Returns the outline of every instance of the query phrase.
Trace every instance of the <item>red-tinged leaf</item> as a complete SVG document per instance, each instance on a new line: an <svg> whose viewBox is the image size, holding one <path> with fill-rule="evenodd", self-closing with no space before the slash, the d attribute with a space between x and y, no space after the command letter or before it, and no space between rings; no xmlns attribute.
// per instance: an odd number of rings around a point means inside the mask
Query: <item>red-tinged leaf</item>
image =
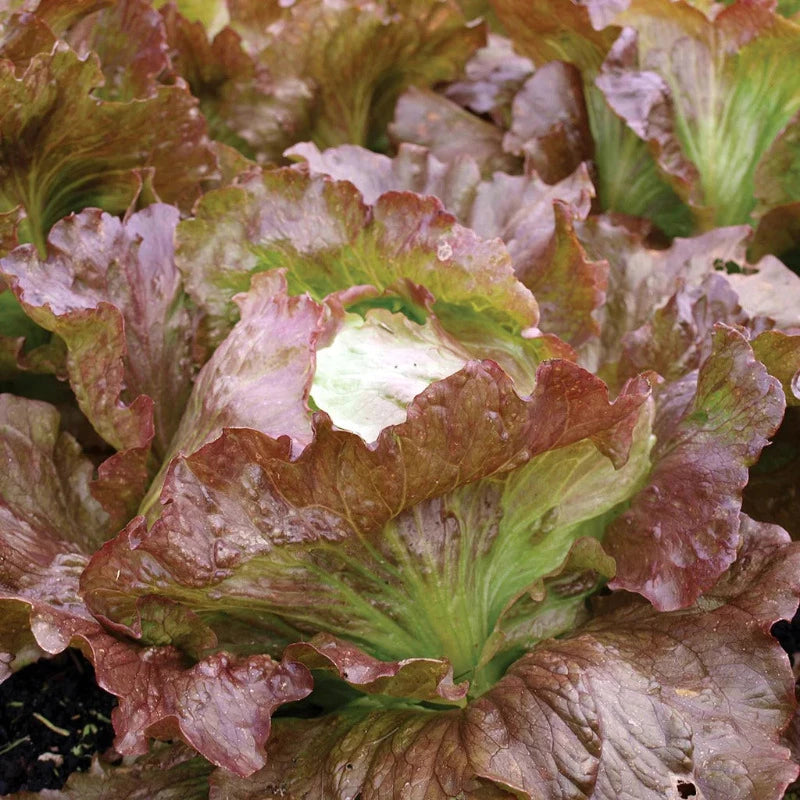
<svg viewBox="0 0 800 800"><path fill-rule="evenodd" d="M316 0L303 0L281 7L254 0L238 0L231 8L231 26L242 36L248 50L255 55L260 66L274 76L279 94L288 94L298 82L307 91L307 118L311 124L306 129L289 117L284 126L296 135L282 147L302 139L312 139L323 148L349 142L373 147L384 142L386 129L399 94L409 86L430 86L456 78L466 59L485 42L484 25L467 22L457 5L449 0L431 3L427 0L408 0L400 12L387 2L330 4Z"/></svg>
<svg viewBox="0 0 800 800"><path fill-rule="evenodd" d="M412 87L400 96L395 109L393 122L389 125L389 133L395 144L410 143L425 147L442 162L449 163L466 156L474 159L484 177L489 177L496 171L514 173L519 172L521 160L503 150L503 130L462 109L455 103L432 91Z"/></svg>
<svg viewBox="0 0 800 800"><path fill-rule="evenodd" d="M715 273L726 278L725 265L730 262L737 265L746 263L746 247L750 229L744 226L718 229L703 235L687 239L675 239L668 249L658 249L647 244L641 232L632 230L605 217L591 217L585 222L575 222L578 239L591 259L608 261L609 268L605 303L598 313L601 329L598 363L615 365L624 350L625 334L652 322L654 310L666 304L680 289L698 289L708 275Z"/></svg>
<svg viewBox="0 0 800 800"><path fill-rule="evenodd" d="M462 77L447 87L445 94L450 99L480 115L489 114L497 125L505 126L509 121L513 97L534 70L534 65L530 60L515 53L511 41L504 36L490 32L487 38L487 44L476 52L465 65Z"/></svg>
<svg viewBox="0 0 800 800"><path fill-rule="evenodd" d="M29 647L31 638L40 649L53 655L71 646L80 646L94 664L98 683L121 701L113 715L119 752L141 754L147 751L147 735L180 736L204 752L211 760L243 775L263 766L263 746L269 732L269 716L278 705L305 697L312 687L309 672L299 664L278 664L265 654L236 658L222 652L207 656L193 666L171 643L147 649L112 635L89 613L80 596L77 583L87 559L103 539L108 519L88 491L92 467L70 435L59 432L58 413L47 404L2 394L0 398L0 443L5 463L12 467L0 476L0 604L11 612L0 625L0 650L13 656ZM149 600L140 609L154 639L185 644L202 651L216 641L189 611ZM27 606L30 636L25 636L20 605Z"/></svg>
<svg viewBox="0 0 800 800"><path fill-rule="evenodd" d="M503 141L504 148L511 153L525 156L526 169L533 169L547 184L555 184L571 175L582 163L591 159L594 151L580 73L575 66L559 61L552 61L539 68L514 97L511 123Z"/></svg>
<svg viewBox="0 0 800 800"><path fill-rule="evenodd" d="M184 87L159 87L151 98L125 103L100 102L90 94L104 80L95 55L82 59L62 41L50 51L36 54L20 76L11 61L0 64L0 91L4 95L6 112L0 122L0 133L4 142L4 156L0 171L0 212L22 204L27 215L18 235L34 243L44 255L47 232L58 219L89 206L97 206L111 213L123 213L140 192L141 178L137 170L154 166L153 187L160 198L188 210L199 194L201 182L212 174L216 164L205 133L205 122L197 112L196 101Z"/></svg>
<svg viewBox="0 0 800 800"><path fill-rule="evenodd" d="M298 661L310 669L326 669L334 672L351 686L365 693L458 705L465 703L467 683L455 685L453 681L453 668L446 659L411 658L395 662L379 661L352 644L327 634L319 634L308 641L290 645L283 653L283 661Z"/></svg>
<svg viewBox="0 0 800 800"><path fill-rule="evenodd" d="M703 200L698 169L684 154L677 135L673 101L667 81L656 71L638 70L637 36L635 28L625 28L612 47L595 82L612 109L643 140L647 142L660 167L670 176L673 186L681 196L692 201L694 205L701 205Z"/></svg>
<svg viewBox="0 0 800 800"><path fill-rule="evenodd" d="M589 437L621 464L632 441L632 429L649 389L643 384L633 384L611 405L604 384L569 362L552 361L540 366L534 396L524 401L516 395L508 378L492 362L471 363L455 375L431 385L409 406L407 422L386 428L372 446L348 432L333 430L325 417L317 416L315 440L293 459L287 439L277 441L251 430L231 430L190 457L176 460L164 486L162 515L148 531L141 519L134 521L119 538L99 552L84 577L84 591L93 609L140 636L135 597L153 593L199 608L210 601L221 612L278 614L290 628L328 630L361 646L367 641L390 655L416 636L401 626L419 627L416 602L429 602L418 586L402 588L420 570L433 580L440 570L450 573L445 552L485 552L496 533L500 485L468 487L465 495L436 501L415 511L414 506L492 474L500 475L538 455ZM431 633L424 657L441 657L436 633ZM464 587L452 587L452 602L460 603ZM461 533L446 520L453 516L464 521ZM377 637L376 628L394 630L393 637ZM521 525L518 539L524 549L529 538ZM611 466L588 441L596 460ZM375 606L359 597L375 595ZM407 576L398 565L408 561ZM440 565L431 573L431 558ZM383 528L395 517L391 531ZM404 614L402 626L393 618Z"/></svg>
<svg viewBox="0 0 800 800"><path fill-rule="evenodd" d="M1 262L0 267L28 315L38 324L61 337L67 345L67 372L79 405L100 435L118 450L147 447L155 434L155 449L162 455L177 427L191 386L193 322L181 289L180 276L174 265L172 238L178 218L177 208L158 204L132 215L125 223L98 210L89 210L59 222L49 234L47 258L40 257L32 245L21 247Z"/></svg>
<svg viewBox="0 0 800 800"><path fill-rule="evenodd" d="M152 96L156 91L159 76L170 67L166 34L160 15L147 0L119 0L112 3L100 3L103 7L83 17L71 26L64 37L75 51L84 58L91 52L97 53L105 80L104 85L95 90L95 95L104 99L121 102Z"/></svg>
<svg viewBox="0 0 800 800"><path fill-rule="evenodd" d="M304 159L311 171L353 182L368 202L375 202L385 192L410 190L420 194L435 194L459 221L485 238L501 237L507 245L517 277L548 305L548 313L540 325L545 331L553 332L572 344L578 344L597 329L590 313L601 303L605 265L587 261L571 230L570 219L588 216L594 191L587 170L581 167L551 187L535 176L513 176L500 173L482 182L472 158L460 158L448 164L442 163L428 150L405 144L394 159L351 146L330 149L321 154L314 145L301 144L287 151L288 156ZM554 212L553 205L557 202L564 203Z"/></svg>
<svg viewBox="0 0 800 800"><path fill-rule="evenodd" d="M676 381L699 367L711 353L712 343L711 335L715 325L721 322L732 326L744 324L749 319L738 304L738 296L720 274L709 274L697 289L680 288L665 304L654 311L651 320L638 329L625 333L622 339L623 351L617 370L619 378L623 380L648 370L655 371L668 382Z"/></svg>
<svg viewBox="0 0 800 800"><path fill-rule="evenodd" d="M284 271L255 274L250 292L234 297L242 317L196 377L179 426L171 441L160 472L153 481L142 505L142 514L156 501L172 457L181 454L188 455L219 436L224 428L235 427L254 429L276 438L283 436L290 437L293 451L297 454L312 438L311 414L308 401L314 370L316 345L325 325L325 309L305 295L288 297Z"/></svg>
<svg viewBox="0 0 800 800"><path fill-rule="evenodd" d="M240 185L207 194L197 208L197 218L183 223L178 228L177 259L192 297L208 316L208 329L213 341L220 342L238 316L231 296L248 288L253 274L284 266L291 293L307 292L319 302L332 293L355 291L355 295L340 297L344 306L365 299L356 287L372 287L376 302L396 299L417 319L432 310L446 331L470 348L476 358L493 358L515 377L523 391L528 391L534 368L542 359L558 353L558 345L536 335L538 309L531 293L516 279L509 256L501 242L483 239L457 223L434 197L422 197L406 192L390 192L380 196L373 207L367 207L351 183L303 173L295 169L282 169L251 176ZM310 217L317 221L312 229L306 222Z"/></svg>
<svg viewBox="0 0 800 800"><path fill-rule="evenodd" d="M311 692L312 680L307 668L295 663L277 663L267 656L236 658L220 653L206 658L193 666L187 666L183 656L171 646L138 650L127 645L95 651L99 683L120 697L120 703L111 716L118 736L114 745L121 753L142 754L147 751L147 735L170 739L179 736L214 763L245 777L264 765L263 747L269 735L271 714L281 704L301 699Z"/></svg>
<svg viewBox="0 0 800 800"><path fill-rule="evenodd" d="M613 523L604 542L617 563L617 575L610 585L645 595L659 610L686 608L711 586L735 558L740 539L739 518L742 491L748 480L747 468L754 463L784 414L785 403L780 385L755 358L745 338L733 329L720 325L715 332L712 352L700 368L694 398L681 399L678 413L661 397L662 417L656 424L657 440L649 486L636 495L629 510ZM686 392L680 381L665 387L664 394Z"/></svg>
<svg viewBox="0 0 800 800"><path fill-rule="evenodd" d="M338 181L347 180L355 185L366 203L373 205L381 195L391 191L409 191L423 195L432 195L438 198L447 210L469 227L469 216L481 178L477 162L470 156L459 157L448 163L442 162L425 147L402 142L394 159L356 145L344 145L321 152L312 142L298 144L284 152L287 157L302 162L310 172L327 175Z"/></svg>
<svg viewBox="0 0 800 800"><path fill-rule="evenodd" d="M594 314L604 302L608 271L608 262L590 260L581 246L573 229L571 209L559 200L553 202L555 228L547 249L540 259L516 261L515 266L521 281L534 293L540 308L542 330L554 333L575 347L579 347L599 334L601 328ZM522 238L526 230L522 222L514 234ZM517 238L509 243L513 259Z"/></svg>
<svg viewBox="0 0 800 800"><path fill-rule="evenodd" d="M746 535L740 559L722 581L714 598L684 612L660 613L638 597L615 595L595 619L565 638L544 642L514 664L498 684L462 710L441 711L351 704L316 720L284 719L277 721L268 748L268 766L245 781L218 770L211 778L213 800L253 800L266 796L351 798L358 795L367 800L402 794L411 800L437 800L460 795L471 800L497 800L514 796L560 800L570 798L660 800L694 793L710 800L779 800L798 771L781 736L795 709L793 679L786 658L768 630L776 619L792 615L797 604L800 550L774 529L743 520Z"/></svg>

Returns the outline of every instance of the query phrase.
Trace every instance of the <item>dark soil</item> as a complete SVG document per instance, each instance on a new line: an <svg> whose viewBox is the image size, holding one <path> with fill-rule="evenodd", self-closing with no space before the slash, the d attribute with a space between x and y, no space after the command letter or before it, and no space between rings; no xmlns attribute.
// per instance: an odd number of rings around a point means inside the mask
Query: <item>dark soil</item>
<svg viewBox="0 0 800 800"><path fill-rule="evenodd" d="M791 662L795 669L796 675L800 664L800 631L800 611L799 609L791 621L783 620L776 623L771 630L772 635L777 638L782 647L788 654Z"/></svg>
<svg viewBox="0 0 800 800"><path fill-rule="evenodd" d="M41 660L20 670L0 685L0 795L21 791L38 791L45 788L59 789L72 772L88 768L94 753L104 751L112 744L113 732L109 717L117 699L100 688L95 683L93 668L79 651L69 650L55 658Z"/></svg>

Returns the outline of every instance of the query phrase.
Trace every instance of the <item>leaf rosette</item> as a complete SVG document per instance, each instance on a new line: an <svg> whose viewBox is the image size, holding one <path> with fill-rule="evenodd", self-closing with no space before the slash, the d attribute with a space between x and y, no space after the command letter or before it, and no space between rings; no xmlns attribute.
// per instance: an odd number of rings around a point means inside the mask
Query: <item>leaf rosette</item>
<svg viewBox="0 0 800 800"><path fill-rule="evenodd" d="M781 420L785 394L729 316L699 327L697 350L677 374L639 375L641 348L630 338L615 397L557 335L565 317L544 317L503 244L462 227L434 198L392 190L367 203L352 184L293 169L248 173L231 186L204 195L193 218L179 223L176 209L158 203L123 220L90 209L54 225L44 255L26 245L2 260L3 276L27 315L65 341L67 378L83 413L112 454L96 471L48 404L17 398L5 401L4 444L13 463L29 461L29 471L0 485L4 513L3 646L20 663L34 647L51 653L77 642L96 661L99 682L119 697L116 748L141 755L149 738L182 738L214 764L243 777L265 769L246 786L217 774L218 791L376 797L409 784L419 796L557 796L564 781L591 797L610 797L621 764L631 764L625 781L652 798L683 781L720 798L714 748L756 770L767 762L784 785L795 775L778 733L792 711L788 671L764 632L777 617L790 613L796 590L752 594L736 584L737 554L752 564L754 584L772 587L797 557L780 532L739 515L747 470ZM753 724L747 735L712 740L702 726L728 674L705 638L715 619L741 621L736 645L755 654L736 663L761 674L759 701L739 687L736 706ZM602 298L595 291L576 295L583 344L603 335L590 316ZM590 612L586 599L608 580L653 602L627 597ZM624 732L627 703L637 708L643 731ZM657 660L661 671L655 695L644 675ZM556 211L555 236L577 241ZM37 483L36 499L24 501L23 483ZM677 630L686 649L667 655ZM22 557L39 565L33 577L20 567ZM114 486L137 487L120 499Z"/></svg>

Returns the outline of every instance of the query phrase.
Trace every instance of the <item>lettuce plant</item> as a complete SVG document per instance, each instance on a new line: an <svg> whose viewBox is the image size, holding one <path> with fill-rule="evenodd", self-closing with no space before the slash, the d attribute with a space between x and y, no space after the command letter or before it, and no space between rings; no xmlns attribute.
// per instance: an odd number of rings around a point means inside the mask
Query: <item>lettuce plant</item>
<svg viewBox="0 0 800 800"><path fill-rule="evenodd" d="M800 592L800 549L769 514L743 512L743 492L771 438L800 405L800 278L770 253L754 255L748 225L753 207L753 160L715 185L697 152L691 192L676 177L677 149L612 115L611 83L639 91L642 72L609 66L627 35L597 7L539 3L522 10L497 0L496 11L532 62L495 34L462 75L459 68L483 41L484 29L451 3L187 3L179 7L131 0L118 4L52 2L5 8L0 53L11 97L25 98L0 115L1 376L0 424L0 679L40 657L78 646L93 663L99 684L119 699L113 717L119 765L103 759L50 797L526 799L780 798L798 774L794 676L770 627L795 613ZM646 171L631 179L633 213L655 217L657 207L691 221L713 205L701 235L660 241L642 220L597 213L611 171L598 119L612 120ZM562 105L561 129L514 115L548 96L550 86ZM705 32L751 7L741 0L717 16L677 3L675 26L689 14ZM391 154L372 151L405 131L417 132ZM654 178L653 206L636 198L640 182ZM679 125L682 147L692 140L695 117ZM541 66L553 48L573 65ZM427 87L458 77L444 98ZM789 40L795 23L774 23Z"/></svg>

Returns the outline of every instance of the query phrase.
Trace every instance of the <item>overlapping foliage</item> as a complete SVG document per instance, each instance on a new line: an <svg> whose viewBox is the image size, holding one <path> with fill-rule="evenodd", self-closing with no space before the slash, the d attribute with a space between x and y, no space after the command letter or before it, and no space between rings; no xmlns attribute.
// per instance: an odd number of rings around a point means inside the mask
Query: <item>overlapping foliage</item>
<svg viewBox="0 0 800 800"><path fill-rule="evenodd" d="M0 12L0 679L40 656L79 646L93 663L100 686L117 696L115 749L129 760L73 776L56 796L68 798L447 798L779 800L798 774L794 677L770 626L795 614L800 596L800 438L800 279L794 271L800 238L800 26L791 7L765 2L493 0L490 8L446 0L151 3L147 0L12 0Z"/></svg>

